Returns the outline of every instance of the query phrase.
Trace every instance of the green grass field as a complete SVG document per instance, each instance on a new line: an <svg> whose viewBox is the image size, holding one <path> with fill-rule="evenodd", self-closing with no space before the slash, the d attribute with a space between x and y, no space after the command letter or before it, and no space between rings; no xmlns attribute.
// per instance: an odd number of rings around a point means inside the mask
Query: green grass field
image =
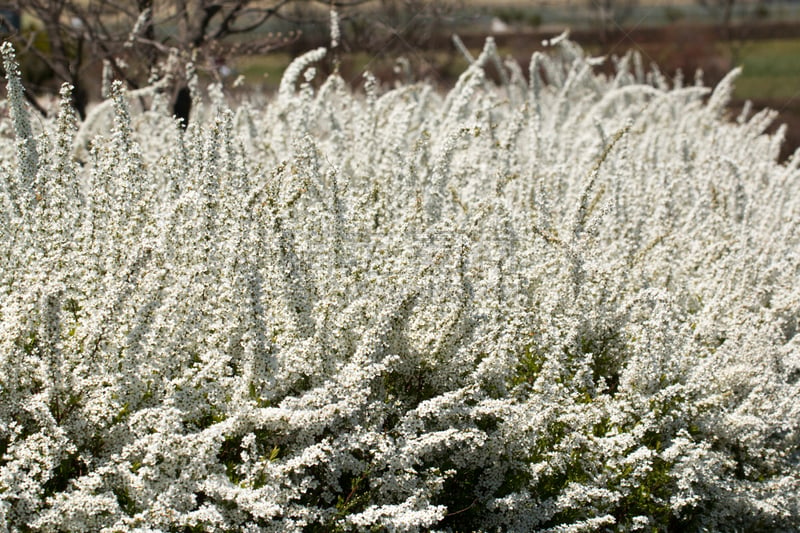
<svg viewBox="0 0 800 533"><path fill-rule="evenodd" d="M800 39L773 40L759 41L746 44L741 48L739 64L743 67L743 74L737 82L735 95L737 98L758 100L768 99L773 100L800 100Z"/></svg>

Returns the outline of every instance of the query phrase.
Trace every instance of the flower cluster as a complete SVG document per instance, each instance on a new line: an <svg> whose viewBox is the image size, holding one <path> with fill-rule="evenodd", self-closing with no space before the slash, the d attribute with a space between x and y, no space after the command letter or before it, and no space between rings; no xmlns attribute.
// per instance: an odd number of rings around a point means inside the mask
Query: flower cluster
<svg viewBox="0 0 800 533"><path fill-rule="evenodd" d="M192 118L185 129L159 105L136 110L119 82L89 124L78 125L65 86L56 118L29 120L10 46L2 50L9 82L9 117L0 130L0 531L513 531L792 530L800 528L800 197L800 153L783 165L776 162L782 133L765 134L775 114L767 111L729 121L724 113L736 71L712 91L644 68L635 53L613 59L614 74L597 72L598 61L567 39L555 39L546 53L535 53L527 76L518 65L501 61L492 41L445 96L423 83L383 91L368 78L365 96L351 91L337 74L318 82L313 67L326 50L311 51L291 65L275 100L229 107L217 87L203 104L196 89ZM488 64L502 72L499 86L483 75Z"/></svg>

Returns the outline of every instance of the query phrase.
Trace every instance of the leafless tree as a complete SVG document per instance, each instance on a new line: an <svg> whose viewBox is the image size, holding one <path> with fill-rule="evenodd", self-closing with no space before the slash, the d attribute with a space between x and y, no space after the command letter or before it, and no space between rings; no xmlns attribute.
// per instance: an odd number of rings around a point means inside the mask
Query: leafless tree
<svg viewBox="0 0 800 533"><path fill-rule="evenodd" d="M638 4L638 0L588 0L588 5L594 15L601 33L601 39L603 42L607 41L609 33L625 24L632 14Z"/></svg>
<svg viewBox="0 0 800 533"><path fill-rule="evenodd" d="M115 76L135 89L148 81L153 68L173 52L212 63L214 59L247 53L264 53L284 45L292 38L292 34L275 34L262 31L270 20L286 18L288 7L301 4L322 11L332 5L342 8L363 4L368 0L205 0L15 0L9 7L32 18L36 23L33 28L18 31L14 38L21 53L33 55L51 71L55 81L72 83L76 109L83 117L88 101L90 83L97 83L97 75L104 61L110 66ZM176 94L180 93L180 87L175 87Z"/></svg>
<svg viewBox="0 0 800 533"><path fill-rule="evenodd" d="M711 16L715 18L717 23L723 32L723 38L729 39L731 26L736 0L698 0L698 4L707 10Z"/></svg>

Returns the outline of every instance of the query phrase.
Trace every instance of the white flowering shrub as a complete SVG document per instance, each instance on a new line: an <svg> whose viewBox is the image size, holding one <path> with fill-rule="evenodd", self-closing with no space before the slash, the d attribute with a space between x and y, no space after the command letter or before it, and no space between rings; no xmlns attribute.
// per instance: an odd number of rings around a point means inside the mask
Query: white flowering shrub
<svg viewBox="0 0 800 533"><path fill-rule="evenodd" d="M335 74L317 86L313 66L326 52L314 50L292 63L274 100L228 108L218 88L202 104L195 86L194 116L185 132L159 101L135 113L119 83L90 125L77 125L65 86L59 116L46 121L27 114L10 45L3 48L9 95L0 129L0 531L791 531L800 527L800 155L783 165L776 162L781 136L763 133L775 115L765 112L729 122L724 115L735 72L712 91L644 71L633 55L616 61L615 75L602 74L578 46L561 39L548 54L534 53L529 74L499 61L491 42L446 96L421 83L381 92L370 77L365 95L353 94ZM502 69L502 86L486 80L483 68L489 61Z"/></svg>

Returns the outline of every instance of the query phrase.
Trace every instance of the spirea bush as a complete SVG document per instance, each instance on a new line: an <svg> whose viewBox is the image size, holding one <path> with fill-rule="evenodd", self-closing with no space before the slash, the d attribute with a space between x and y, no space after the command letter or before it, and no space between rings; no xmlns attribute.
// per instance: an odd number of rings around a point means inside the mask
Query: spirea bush
<svg viewBox="0 0 800 533"><path fill-rule="evenodd" d="M60 111L51 121L27 113L10 45L3 47L9 94L0 128L0 531L18 531L790 531L800 528L800 156L777 163L781 133L765 134L774 113L725 117L735 71L711 91L643 68L635 54L612 60L614 74L604 74L580 48L564 38L532 58L529 72L499 60L492 42L444 96L425 83L383 90L368 76L363 94L351 91L339 76L317 81L313 65L326 54L323 48L300 57L289 67L276 97L229 107L217 86L202 98L193 77L194 113L185 132L160 97L126 93L118 82L86 122L77 124L64 86ZM501 74L497 85L483 70L488 65Z"/></svg>

